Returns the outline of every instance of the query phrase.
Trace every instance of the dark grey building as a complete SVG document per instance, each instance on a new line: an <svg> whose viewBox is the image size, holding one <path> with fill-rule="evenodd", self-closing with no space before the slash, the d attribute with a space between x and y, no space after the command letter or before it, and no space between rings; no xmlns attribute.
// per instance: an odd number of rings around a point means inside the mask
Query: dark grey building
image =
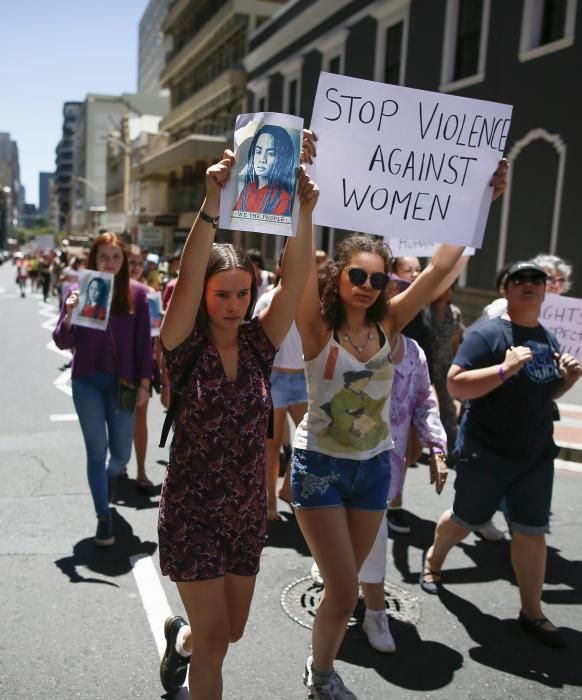
<svg viewBox="0 0 582 700"><path fill-rule="evenodd" d="M54 173L44 172L39 172L39 196L38 213L39 217L46 219L48 218L50 201L49 202L50 181L54 179Z"/></svg>
<svg viewBox="0 0 582 700"><path fill-rule="evenodd" d="M582 256L577 250L577 229L582 219L582 199L578 192L582 178L582 135L573 101L582 65L582 49L576 38L582 31L582 19L577 0L513 0L504 3L485 0L303 0L291 3L252 35L245 65L248 73L249 111L269 110L300 114L309 123L320 70L423 89L512 104L514 108L506 155L512 163L508 190L500 202L491 208L483 249L471 260L465 282L467 286L491 290L497 269L505 262L549 251L575 264L573 295L582 296ZM345 232L323 229L321 243L330 249Z"/></svg>
<svg viewBox="0 0 582 700"><path fill-rule="evenodd" d="M73 139L77 126L77 122L82 102L65 102L63 106L63 118L62 135L56 149L56 166L54 175L59 214L59 231L70 230L73 187Z"/></svg>

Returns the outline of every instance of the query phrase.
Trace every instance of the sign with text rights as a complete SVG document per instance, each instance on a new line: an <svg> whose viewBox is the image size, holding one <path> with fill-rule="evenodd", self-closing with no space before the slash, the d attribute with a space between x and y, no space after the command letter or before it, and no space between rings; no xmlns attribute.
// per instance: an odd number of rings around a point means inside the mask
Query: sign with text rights
<svg viewBox="0 0 582 700"><path fill-rule="evenodd" d="M402 237L390 237L385 240L391 251L393 257L432 257L440 244L435 242L422 241L410 239ZM467 247L462 255L467 256L473 256L476 249Z"/></svg>
<svg viewBox="0 0 582 700"><path fill-rule="evenodd" d="M510 125L512 106L397 86L321 72L319 81L311 126L317 137L317 156L310 171L321 192L318 204L314 211L314 223L325 226L422 241L450 243L480 248L482 241L492 194L489 182L504 152Z"/></svg>
<svg viewBox="0 0 582 700"><path fill-rule="evenodd" d="M582 299L547 293L542 307L539 319L541 323L555 334L562 352L571 354L582 362Z"/></svg>

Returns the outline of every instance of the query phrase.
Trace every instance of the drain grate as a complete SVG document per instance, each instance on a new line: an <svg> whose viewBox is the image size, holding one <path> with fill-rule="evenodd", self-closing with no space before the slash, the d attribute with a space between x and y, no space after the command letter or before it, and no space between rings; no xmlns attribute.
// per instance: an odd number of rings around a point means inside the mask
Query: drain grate
<svg viewBox="0 0 582 700"><path fill-rule="evenodd" d="M316 611L323 588L312 580L311 576L306 576L291 583L283 589L281 596L281 605L286 614L294 621L305 628L312 629ZM385 600L388 614L395 619L415 625L420 621L420 608L418 598L410 593L390 583L384 583ZM348 630L359 628L364 618L365 606L361 596L348 623Z"/></svg>

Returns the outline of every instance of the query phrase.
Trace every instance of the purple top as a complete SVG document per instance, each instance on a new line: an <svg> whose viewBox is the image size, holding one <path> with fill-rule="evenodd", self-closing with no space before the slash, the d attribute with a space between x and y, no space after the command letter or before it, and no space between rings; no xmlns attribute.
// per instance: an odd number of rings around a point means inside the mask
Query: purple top
<svg viewBox="0 0 582 700"><path fill-rule="evenodd" d="M74 349L72 369L72 379L84 378L96 372L117 374L123 379L133 384L137 384L144 379L150 379L152 374L152 355L150 333L149 305L147 299L147 287L130 279L130 293L132 301L133 313L121 315L111 313L108 326L106 331L72 325L68 331L65 324L66 310L65 302L63 304L57 325L53 333L53 338L57 346L62 349ZM70 288L70 294L77 289L76 285Z"/></svg>
<svg viewBox="0 0 582 700"><path fill-rule="evenodd" d="M402 493L405 471L405 461L409 430L411 423L415 426L421 442L426 445L432 444L437 445L446 453L447 437L439 417L438 404L431 386L425 353L413 339L400 335L405 344L405 353L400 363L395 366L395 370L390 402L390 430L395 446L390 452L391 475L389 501Z"/></svg>

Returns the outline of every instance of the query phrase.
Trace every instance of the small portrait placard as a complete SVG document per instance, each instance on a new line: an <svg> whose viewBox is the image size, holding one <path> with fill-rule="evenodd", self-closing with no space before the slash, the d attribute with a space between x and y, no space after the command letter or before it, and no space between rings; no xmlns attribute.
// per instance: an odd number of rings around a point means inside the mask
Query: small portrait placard
<svg viewBox="0 0 582 700"><path fill-rule="evenodd" d="M74 309L72 315L72 324L104 331L107 327L111 306L114 284L114 277L113 273L84 269L79 271L79 303Z"/></svg>

